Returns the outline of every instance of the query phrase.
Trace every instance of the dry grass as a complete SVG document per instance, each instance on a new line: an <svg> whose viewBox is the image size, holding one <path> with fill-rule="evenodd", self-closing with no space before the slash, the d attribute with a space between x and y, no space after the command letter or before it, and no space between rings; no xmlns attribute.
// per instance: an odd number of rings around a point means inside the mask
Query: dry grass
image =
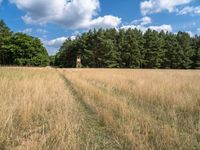
<svg viewBox="0 0 200 150"><path fill-rule="evenodd" d="M0 68L0 149L71 149L75 150L80 149L199 149L200 145L200 71L162 70L129 70L107 69L67 69L35 68Z"/></svg>
<svg viewBox="0 0 200 150"><path fill-rule="evenodd" d="M84 140L83 134L87 134L82 125L84 122L84 117L79 103L75 101L63 81L55 70L51 69L20 68L1 68L0 71L0 142L0 149L64 149L79 149L87 144Z"/></svg>
<svg viewBox="0 0 200 150"><path fill-rule="evenodd" d="M82 96L84 101L90 108L94 110L107 126L110 127L120 135L126 138L127 142L131 143L128 148L133 149L199 149L200 145L200 71L185 71L155 70L108 70L104 69L100 70L78 70L62 70L63 74L65 74L67 79L71 81L76 89Z"/></svg>

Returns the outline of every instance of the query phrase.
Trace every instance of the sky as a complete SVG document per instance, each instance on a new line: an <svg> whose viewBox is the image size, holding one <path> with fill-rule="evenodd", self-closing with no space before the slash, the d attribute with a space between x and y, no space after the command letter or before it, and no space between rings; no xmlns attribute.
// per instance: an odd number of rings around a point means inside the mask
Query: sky
<svg viewBox="0 0 200 150"><path fill-rule="evenodd" d="M175 33L182 31L188 32L191 36L200 35L200 0L0 0L0 19L3 19L12 31L26 33L32 36L35 36L40 38L50 55L55 54L59 49L63 42L68 38L74 39L78 35L91 29L106 28L126 29L131 28L136 28L145 32L148 28L159 31L163 30Z"/></svg>

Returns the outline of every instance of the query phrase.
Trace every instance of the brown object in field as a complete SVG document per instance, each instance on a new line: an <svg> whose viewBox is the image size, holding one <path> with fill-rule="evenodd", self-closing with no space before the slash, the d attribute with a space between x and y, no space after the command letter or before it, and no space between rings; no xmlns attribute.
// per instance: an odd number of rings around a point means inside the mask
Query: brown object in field
<svg viewBox="0 0 200 150"><path fill-rule="evenodd" d="M78 56L76 62L76 68L81 68L82 66L81 62L81 58L82 57Z"/></svg>

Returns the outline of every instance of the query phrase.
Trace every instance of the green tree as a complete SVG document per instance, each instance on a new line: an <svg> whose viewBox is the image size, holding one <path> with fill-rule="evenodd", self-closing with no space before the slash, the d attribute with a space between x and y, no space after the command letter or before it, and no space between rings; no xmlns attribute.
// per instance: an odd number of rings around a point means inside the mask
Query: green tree
<svg viewBox="0 0 200 150"><path fill-rule="evenodd" d="M76 67L76 60L77 56L81 56L82 60L83 67L112 68L171 68L178 69L199 68L199 44L199 37L191 38L188 34L183 32L179 32L178 34L166 33L163 31L159 32L148 29L144 34L139 30L135 29L127 29L129 30L121 29L118 30L114 29L101 29L97 30L95 29L77 36L75 40L68 39L64 42L59 51L55 56L55 65L62 67Z"/></svg>
<svg viewBox="0 0 200 150"><path fill-rule="evenodd" d="M37 38L32 37L22 33L12 33L8 27L6 25L2 19L0 22L0 64L5 65L17 65L40 66L45 66L49 64L49 61L48 54L41 41Z"/></svg>
<svg viewBox="0 0 200 150"><path fill-rule="evenodd" d="M200 69L200 36L194 36L196 37L192 38L192 48L194 52L194 54L192 58L192 68L195 69Z"/></svg>
<svg viewBox="0 0 200 150"><path fill-rule="evenodd" d="M144 41L145 39L144 48L146 50L145 57L145 67L148 68L160 68L163 61L162 59L164 54L164 52L162 48L162 44L159 36L159 33L155 31L153 31L149 29L148 29L144 35Z"/></svg>
<svg viewBox="0 0 200 150"><path fill-rule="evenodd" d="M194 54L194 52L191 45L191 39L189 34L184 32L178 32L177 37L178 42L181 47L182 53L183 53L182 55L182 59L181 57L182 61L181 68L186 69L187 69L191 68L192 62L192 60L191 59Z"/></svg>
<svg viewBox="0 0 200 150"><path fill-rule="evenodd" d="M9 62L9 57L10 59L12 52L11 54L10 49L11 45L10 40L12 36L12 33L3 20L0 20L0 64L4 65L9 64L11 64L10 60Z"/></svg>
<svg viewBox="0 0 200 150"><path fill-rule="evenodd" d="M49 59L48 54L42 43L38 38L34 38L25 34L21 33L15 33L12 37L11 42L12 40L12 50L11 48L12 54L13 64L18 65L37 66L47 66L49 63Z"/></svg>
<svg viewBox="0 0 200 150"><path fill-rule="evenodd" d="M182 65L180 64L184 63L182 61L183 52L182 49L177 40L176 35L172 34L173 33L168 33L166 36L164 50L165 48L165 56L163 65L164 67L165 68L180 69Z"/></svg>

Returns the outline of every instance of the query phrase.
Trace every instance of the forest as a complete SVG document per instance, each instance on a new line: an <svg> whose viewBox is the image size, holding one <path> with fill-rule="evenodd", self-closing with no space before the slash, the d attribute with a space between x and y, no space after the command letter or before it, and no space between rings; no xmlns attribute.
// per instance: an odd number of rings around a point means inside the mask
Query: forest
<svg viewBox="0 0 200 150"><path fill-rule="evenodd" d="M2 19L0 22L0 65L30 66L45 66L49 65L63 68L71 68L76 67L76 60L77 56L81 56L82 67L87 68L153 68L180 69L200 69L200 36L196 36L192 37L186 32L171 33L162 31L160 32L148 29L145 33L137 29L94 29L77 36L76 39L67 39L60 48L57 54L49 57L47 51L38 37L36 38L23 33L15 33L10 30Z"/></svg>
<svg viewBox="0 0 200 150"><path fill-rule="evenodd" d="M10 30L7 26L3 20L0 20L0 65L13 66L45 66L49 65L49 57L47 51L43 45L39 38L36 38L23 33L15 33Z"/></svg>
<svg viewBox="0 0 200 150"><path fill-rule="evenodd" d="M96 68L151 68L186 69L196 69L200 68L200 36L190 37L189 33L183 32L179 32L176 34L162 31L160 32L148 29L144 34L141 30L133 29L127 29L129 30L121 29L101 29L95 30L95 29L81 35L77 36L75 40L67 39L61 47L58 53L53 57L51 57L51 64L57 66L70 68L76 66L76 60L77 56L81 56L83 67Z"/></svg>

